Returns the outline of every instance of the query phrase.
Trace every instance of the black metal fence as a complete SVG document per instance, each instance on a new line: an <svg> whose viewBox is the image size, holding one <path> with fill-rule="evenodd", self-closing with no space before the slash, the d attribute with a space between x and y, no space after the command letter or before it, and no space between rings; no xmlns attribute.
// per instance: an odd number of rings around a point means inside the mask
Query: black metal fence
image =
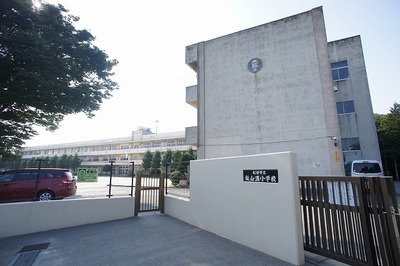
<svg viewBox="0 0 400 266"><path fill-rule="evenodd" d="M105 162L104 165L88 166L80 166L72 172L77 179L77 190L76 195L66 199L89 198L96 198L128 196L135 196L136 177L137 173L133 161L126 174L120 175L115 166L114 161L109 162ZM153 171L152 177L153 179L156 172L158 177L163 177L163 193L184 198L190 198L190 162L188 161L178 163L170 163L165 167ZM96 170L96 179L81 179L79 173L81 169L88 170ZM47 168L47 162L43 162L41 158L35 161L37 169L44 165L43 168ZM149 176L150 173L147 174L143 171L141 171L143 176ZM12 167L13 164L9 167L14 169L19 167ZM163 175L159 174L163 171Z"/></svg>
<svg viewBox="0 0 400 266"><path fill-rule="evenodd" d="M400 265L400 238L399 234L400 228L400 217L393 180L391 177L310 177L300 176L299 182L303 223L304 249L352 265Z"/></svg>

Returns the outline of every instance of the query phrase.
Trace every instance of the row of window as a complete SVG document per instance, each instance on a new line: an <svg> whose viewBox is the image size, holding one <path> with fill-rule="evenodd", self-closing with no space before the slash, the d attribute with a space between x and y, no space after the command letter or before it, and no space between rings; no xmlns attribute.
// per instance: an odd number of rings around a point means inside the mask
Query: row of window
<svg viewBox="0 0 400 266"><path fill-rule="evenodd" d="M337 81L344 80L349 78L349 73L348 64L347 60L343 61L337 62L331 64L331 68L333 81ZM342 151L356 151L360 150L359 138L342 138ZM354 101L345 101L336 103L337 107L337 114L340 115L344 114L355 113Z"/></svg>
<svg viewBox="0 0 400 266"><path fill-rule="evenodd" d="M110 156L89 156L81 157L81 159L85 162L96 162L100 161L104 162L115 161L120 161L137 160L141 160L141 156L137 155L132 156L130 155L126 155L129 157L123 156L116 156L118 157Z"/></svg>
<svg viewBox="0 0 400 266"><path fill-rule="evenodd" d="M337 81L347 79L349 78L349 73L347 60L343 61L337 62L331 64L331 68L333 81ZM337 113L338 115L342 114L353 113L355 112L354 103L354 101L344 101L342 102L338 102L336 103L337 107Z"/></svg>
<svg viewBox="0 0 400 266"><path fill-rule="evenodd" d="M163 143L161 141L151 142L146 142L139 144L135 144L131 145L127 144L117 145L111 145L80 147L68 148L48 150L25 151L23 155L40 155L45 154L43 155L52 154L72 154L80 152L97 151L112 150L131 149L131 148L135 149L146 148L155 148L164 146L169 147L182 146L186 145L185 140L170 140Z"/></svg>

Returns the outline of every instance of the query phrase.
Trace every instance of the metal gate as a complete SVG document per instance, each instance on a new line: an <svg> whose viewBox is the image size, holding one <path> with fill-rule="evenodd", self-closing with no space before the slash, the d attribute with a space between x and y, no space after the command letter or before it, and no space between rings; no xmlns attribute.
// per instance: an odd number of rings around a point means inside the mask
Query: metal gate
<svg viewBox="0 0 400 266"><path fill-rule="evenodd" d="M135 210L134 215L137 216L139 212L158 211L164 214L164 196L163 189L164 179L164 175L146 175L137 174L136 178L135 195Z"/></svg>
<svg viewBox="0 0 400 266"><path fill-rule="evenodd" d="M400 226L400 218L393 181L391 177L299 177L301 204L303 215L303 222L304 246L305 250L319 254L353 265L400 265L400 238L399 234Z"/></svg>

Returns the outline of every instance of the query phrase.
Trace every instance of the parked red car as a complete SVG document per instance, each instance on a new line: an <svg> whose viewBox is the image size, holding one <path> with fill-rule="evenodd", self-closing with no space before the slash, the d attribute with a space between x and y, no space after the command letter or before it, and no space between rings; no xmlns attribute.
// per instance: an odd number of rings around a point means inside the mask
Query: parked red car
<svg viewBox="0 0 400 266"><path fill-rule="evenodd" d="M70 170L66 169L52 168L43 168L41 169L23 169L0 172L0 202L27 201L34 200L45 201L55 199L60 199L67 197L74 196L77 190L76 179L73 175Z"/></svg>

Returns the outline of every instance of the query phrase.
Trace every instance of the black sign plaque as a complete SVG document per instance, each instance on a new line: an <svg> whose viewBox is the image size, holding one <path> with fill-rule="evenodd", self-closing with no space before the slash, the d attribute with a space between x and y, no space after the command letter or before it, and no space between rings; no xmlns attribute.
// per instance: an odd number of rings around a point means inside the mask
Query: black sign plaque
<svg viewBox="0 0 400 266"><path fill-rule="evenodd" d="M274 183L278 183L278 170L276 169L269 169L267 170L259 169L257 170L243 170L243 181L246 182L255 182Z"/></svg>

